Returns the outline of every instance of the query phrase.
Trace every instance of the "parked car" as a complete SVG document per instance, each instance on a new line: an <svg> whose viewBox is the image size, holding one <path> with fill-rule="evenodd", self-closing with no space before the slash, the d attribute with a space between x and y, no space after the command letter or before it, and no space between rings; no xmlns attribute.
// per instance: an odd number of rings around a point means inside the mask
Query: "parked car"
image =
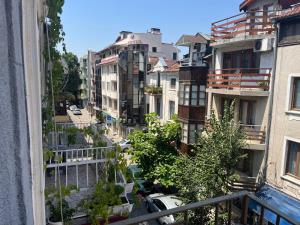
<svg viewBox="0 0 300 225"><path fill-rule="evenodd" d="M177 197L174 195L165 195L161 193L150 194L146 199L146 206L148 211L151 212L158 212L171 209L174 208L184 205L182 201ZM158 219L159 223L163 225L167 224L171 224L175 222L175 218L174 215L168 215L170 216L165 216Z"/></svg>
<svg viewBox="0 0 300 225"><path fill-rule="evenodd" d="M141 175L141 170L136 164L132 164L127 167L128 168L129 176L131 176L136 184L138 189L137 192L137 194L142 194L140 195L145 196L151 193L153 193L154 187L153 183L148 181L144 180Z"/></svg>
<svg viewBox="0 0 300 225"><path fill-rule="evenodd" d="M119 141L119 144L123 152L126 152L131 146L131 142L129 140L125 139L124 141L123 139L120 143Z"/></svg>
<svg viewBox="0 0 300 225"><path fill-rule="evenodd" d="M76 109L72 111L74 115L82 115L82 114L80 109Z"/></svg>
<svg viewBox="0 0 300 225"><path fill-rule="evenodd" d="M78 109L76 105L72 105L68 108L72 111L74 111Z"/></svg>

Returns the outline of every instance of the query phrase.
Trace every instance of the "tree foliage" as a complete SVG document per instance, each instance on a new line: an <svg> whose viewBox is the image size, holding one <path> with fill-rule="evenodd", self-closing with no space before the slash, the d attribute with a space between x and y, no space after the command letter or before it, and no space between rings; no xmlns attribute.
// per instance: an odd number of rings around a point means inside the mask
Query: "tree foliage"
<svg viewBox="0 0 300 225"><path fill-rule="evenodd" d="M167 187L174 185L174 175L176 172L177 168L175 164L178 158L178 152L176 146L176 144L180 137L180 132L181 128L176 118L174 118L170 121L163 125L162 125L154 112L150 114L146 115L147 131L135 131L128 137L132 143L131 155L133 155L132 159L138 164L142 171L142 175L147 179L154 182L157 182Z"/></svg>
<svg viewBox="0 0 300 225"><path fill-rule="evenodd" d="M78 104L77 100L81 83L80 75L79 72L80 68L77 56L74 54L70 52L69 52L62 55L62 59L65 63L66 65L64 77L65 77L65 83L64 90L62 91L70 93L74 96L76 104Z"/></svg>
<svg viewBox="0 0 300 225"><path fill-rule="evenodd" d="M240 128L239 124L234 121L234 103L229 106L226 102L225 106L224 115L219 121L214 113L212 115L209 124L198 140L194 148L194 156L182 156L177 166L185 169L179 170L176 176L176 184L182 194L188 202L198 201L199 200L214 197L228 192L228 183L234 179L236 179L235 172L236 167L240 159L244 157L242 149L245 147L245 136Z"/></svg>

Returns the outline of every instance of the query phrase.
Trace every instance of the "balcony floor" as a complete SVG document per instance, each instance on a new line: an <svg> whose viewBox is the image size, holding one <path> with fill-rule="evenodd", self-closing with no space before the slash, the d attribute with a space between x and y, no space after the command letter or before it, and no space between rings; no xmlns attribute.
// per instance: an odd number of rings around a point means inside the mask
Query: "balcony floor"
<svg viewBox="0 0 300 225"><path fill-rule="evenodd" d="M269 95L269 91L265 91L257 89L225 89L207 88L206 91L208 93L220 94L225 95L246 96L251 96L264 97L268 97Z"/></svg>

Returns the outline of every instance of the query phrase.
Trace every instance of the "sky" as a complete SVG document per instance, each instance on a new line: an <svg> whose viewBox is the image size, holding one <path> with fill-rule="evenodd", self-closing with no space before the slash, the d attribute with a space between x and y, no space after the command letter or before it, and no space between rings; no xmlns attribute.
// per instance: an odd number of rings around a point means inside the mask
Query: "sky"
<svg viewBox="0 0 300 225"><path fill-rule="evenodd" d="M135 32L145 32L153 27L161 29L163 42L174 43L180 38L182 34L195 34L198 32L202 32L210 34L210 29L211 23L234 15L239 13L239 5L243 0L65 0L62 16L62 20L63 28L66 34L65 41L67 47L67 51L75 53L79 57L85 55L88 49L98 51L115 41L120 31L125 30Z"/></svg>

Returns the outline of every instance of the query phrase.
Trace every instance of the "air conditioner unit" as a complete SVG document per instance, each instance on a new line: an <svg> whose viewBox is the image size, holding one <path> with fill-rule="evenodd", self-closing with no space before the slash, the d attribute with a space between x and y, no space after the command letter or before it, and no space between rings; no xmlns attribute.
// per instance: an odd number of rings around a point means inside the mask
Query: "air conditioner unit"
<svg viewBox="0 0 300 225"><path fill-rule="evenodd" d="M255 44L254 48L254 52L260 52L271 51L273 46L273 39L269 38L264 38L266 39L261 39L256 41Z"/></svg>

